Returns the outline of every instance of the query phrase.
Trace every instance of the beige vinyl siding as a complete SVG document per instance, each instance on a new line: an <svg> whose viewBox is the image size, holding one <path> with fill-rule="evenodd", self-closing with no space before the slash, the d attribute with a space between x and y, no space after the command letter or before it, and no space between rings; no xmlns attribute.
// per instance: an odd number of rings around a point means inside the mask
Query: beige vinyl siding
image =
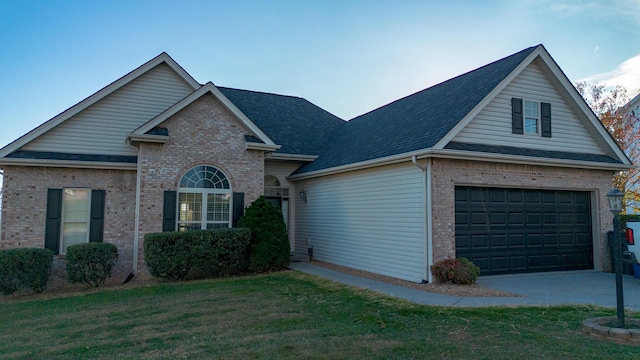
<svg viewBox="0 0 640 360"><path fill-rule="evenodd" d="M424 221L424 179L422 171L411 164L400 164L301 181L297 185L297 191L305 190L307 197L307 203L296 197L296 248L299 255L305 255L309 243L314 249L314 257L319 260L416 282L422 282L424 274L424 248L425 244Z"/></svg>
<svg viewBox="0 0 640 360"><path fill-rule="evenodd" d="M193 91L189 84L177 74L167 64L162 63L128 84L42 135L22 148L22 150L87 154L122 155L136 156L138 152L126 144L126 135L156 116L186 96Z"/></svg>
<svg viewBox="0 0 640 360"><path fill-rule="evenodd" d="M555 86L550 80L553 76L545 74L549 71L539 58L526 68L471 121L452 141L457 142L519 147L557 151L564 151L580 153L605 154L604 149L609 149L586 118L579 118L580 111L569 106L573 102L565 100L568 96L563 89L559 91L560 85ZM552 131L552 137L544 138L539 135L532 135L512 134L511 113L511 101L512 97L539 102L547 102L551 104Z"/></svg>
<svg viewBox="0 0 640 360"><path fill-rule="evenodd" d="M301 162L267 160L265 163L265 168L264 175L272 175L278 178L282 187L289 189L290 198L289 199L289 211L288 234L292 252L296 251L295 237L296 225L295 217L296 213L294 204L298 195L296 191L295 183L289 182L286 178L290 175L304 163Z"/></svg>

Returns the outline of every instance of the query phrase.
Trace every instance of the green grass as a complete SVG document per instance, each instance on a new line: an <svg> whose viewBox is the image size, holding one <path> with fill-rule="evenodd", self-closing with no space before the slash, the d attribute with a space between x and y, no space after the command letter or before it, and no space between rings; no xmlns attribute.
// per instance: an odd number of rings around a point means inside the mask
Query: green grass
<svg viewBox="0 0 640 360"><path fill-rule="evenodd" d="M583 306L494 308L450 308L417 305L363 290L353 288L296 272L291 271L259 276L168 284L94 292L56 297L36 296L26 300L11 300L0 302L0 358L97 359L131 358L210 359L273 359L284 358L307 359L454 359L635 359L640 357L640 348L591 340L580 333L581 322L590 317L614 315L614 310Z"/></svg>

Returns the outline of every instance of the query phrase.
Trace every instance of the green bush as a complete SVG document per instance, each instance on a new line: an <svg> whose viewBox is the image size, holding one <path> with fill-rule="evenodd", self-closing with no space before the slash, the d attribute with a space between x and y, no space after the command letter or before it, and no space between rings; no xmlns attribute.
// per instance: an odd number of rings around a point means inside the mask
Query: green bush
<svg viewBox="0 0 640 360"><path fill-rule="evenodd" d="M248 264L248 251L250 240L250 229L229 229L198 230L179 232L167 232L146 234L144 244L145 262L152 276L173 280L184 280L192 270L196 270L206 277L227 276L246 271Z"/></svg>
<svg viewBox="0 0 640 360"><path fill-rule="evenodd" d="M68 281L72 283L82 282L89 287L98 287L104 283L107 277L110 277L112 269L116 262L118 257L117 246L107 243L92 242L68 246L66 253L66 258L67 262L66 267Z"/></svg>
<svg viewBox="0 0 640 360"><path fill-rule="evenodd" d="M53 261L53 253L51 250L38 248L21 248L17 249L12 249L0 250L0 289L6 296L22 288L28 288L38 293L45 291L47 282L50 275Z"/></svg>
<svg viewBox="0 0 640 360"><path fill-rule="evenodd" d="M250 271L266 271L274 269L280 269L289 265L290 253L290 246L287 235L286 228L281 210L274 206L262 195L248 207L238 223L239 227L249 228L251 232L250 261L249 266Z"/></svg>
<svg viewBox="0 0 640 360"><path fill-rule="evenodd" d="M438 262L431 266L431 270L437 281L438 282L446 282L458 284L471 284L475 283L481 270L472 262L465 258L458 258L456 259L446 259Z"/></svg>

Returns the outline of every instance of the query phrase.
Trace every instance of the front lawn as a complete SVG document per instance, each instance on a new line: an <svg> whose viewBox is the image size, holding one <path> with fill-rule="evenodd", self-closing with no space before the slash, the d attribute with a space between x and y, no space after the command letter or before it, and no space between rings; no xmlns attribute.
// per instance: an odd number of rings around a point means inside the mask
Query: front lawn
<svg viewBox="0 0 640 360"><path fill-rule="evenodd" d="M615 310L583 306L460 309L417 305L364 290L356 289L293 271L267 275L169 284L104 291L61 297L35 297L29 300L13 300L0 302L0 358L48 359L57 358L86 358L271 359L285 358L300 359L539 359L636 359L640 357L640 348L591 340L580 333L580 323L590 317L615 315Z"/></svg>

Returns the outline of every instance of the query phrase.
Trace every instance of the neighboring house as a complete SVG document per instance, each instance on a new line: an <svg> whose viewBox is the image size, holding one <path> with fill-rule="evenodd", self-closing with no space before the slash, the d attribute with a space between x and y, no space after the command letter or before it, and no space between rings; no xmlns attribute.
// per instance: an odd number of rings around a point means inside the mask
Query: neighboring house
<svg viewBox="0 0 640 360"><path fill-rule="evenodd" d="M293 253L302 258L312 245L315 259L412 281L431 281L430 264L449 257L465 256L480 266L483 274L608 268L609 258L606 236L612 222L606 199L613 172L629 168L631 164L542 45L529 48L345 122L301 98L199 84L165 53L155 58L0 150L0 165L5 171L1 247L47 247L62 255L70 244L99 240L116 244L120 252L117 275L123 278L130 272L145 275L143 237L148 232L233 226L246 206L263 194L283 209Z"/></svg>
<svg viewBox="0 0 640 360"><path fill-rule="evenodd" d="M637 119L640 119L640 94L638 94L626 104L623 108L626 114L630 115ZM626 208L626 214L638 214L638 209L640 209L640 204L633 200L630 200ZM634 128L635 133L640 132L639 124L636 120ZM630 189L637 189L638 184L632 184Z"/></svg>

